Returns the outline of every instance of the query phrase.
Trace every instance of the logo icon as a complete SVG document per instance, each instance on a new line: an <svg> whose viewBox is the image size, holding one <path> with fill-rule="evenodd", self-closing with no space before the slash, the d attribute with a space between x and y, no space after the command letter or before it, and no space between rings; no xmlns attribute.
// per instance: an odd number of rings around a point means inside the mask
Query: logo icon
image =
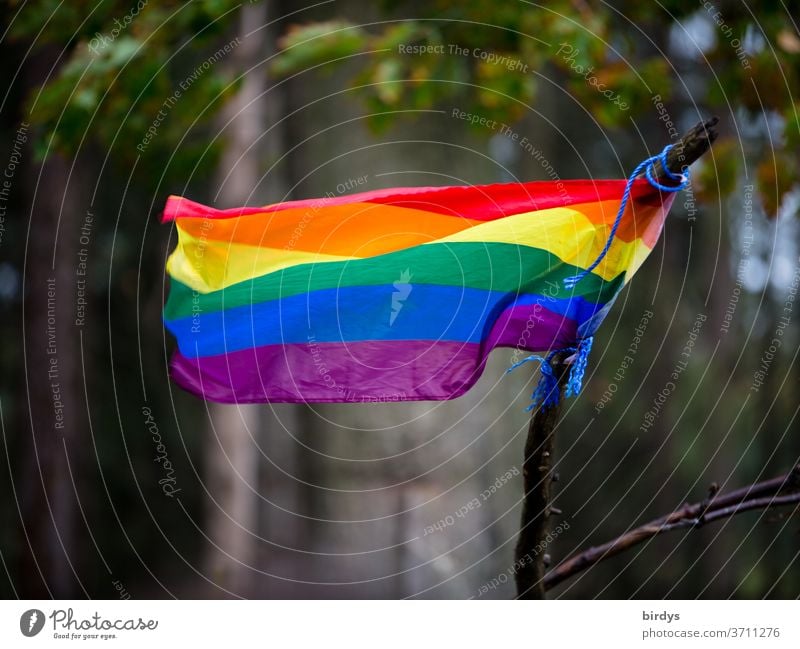
<svg viewBox="0 0 800 649"><path fill-rule="evenodd" d="M32 637L38 634L44 626L45 622L45 617L43 611L36 609L30 609L22 614L20 620L20 629L23 635L27 637Z"/></svg>
<svg viewBox="0 0 800 649"><path fill-rule="evenodd" d="M412 291L412 285L409 283L412 277L410 270L406 269L400 274L400 278L392 284L396 290L392 294L391 312L389 322L390 326L392 326L399 313L402 308L404 303Z"/></svg>

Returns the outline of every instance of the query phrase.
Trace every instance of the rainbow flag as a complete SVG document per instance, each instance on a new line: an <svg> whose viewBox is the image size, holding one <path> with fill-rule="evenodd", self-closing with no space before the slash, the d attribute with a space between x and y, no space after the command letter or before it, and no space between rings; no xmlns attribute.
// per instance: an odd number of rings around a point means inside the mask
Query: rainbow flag
<svg viewBox="0 0 800 649"><path fill-rule="evenodd" d="M171 284L163 320L178 342L170 367L175 382L203 399L221 402L374 402L453 399L476 383L493 348L504 347L533 352L573 347L594 333L621 289L655 246L674 196L642 178L630 182L631 193L607 252L603 254L626 188L626 180L588 180L388 189L254 207L219 210L174 195L168 199L162 221L175 221L179 240L167 263ZM573 286L563 280L592 268L589 273Z"/></svg>

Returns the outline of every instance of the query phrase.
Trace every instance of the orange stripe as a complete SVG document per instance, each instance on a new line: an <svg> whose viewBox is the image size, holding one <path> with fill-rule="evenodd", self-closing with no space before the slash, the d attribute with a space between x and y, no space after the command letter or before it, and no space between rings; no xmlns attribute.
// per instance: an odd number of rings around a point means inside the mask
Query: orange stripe
<svg viewBox="0 0 800 649"><path fill-rule="evenodd" d="M343 256L364 257L387 253L444 238L485 222L397 206L367 203L353 203L340 205L282 210L277 212L254 214L228 219L178 218L177 223L180 229L195 238L273 248ZM640 218L638 223L630 216L623 219L616 237L626 243L639 239L652 248L657 240L659 228L652 228ZM569 209L581 212L591 224L612 224L619 205L617 199L572 205ZM653 211L642 205L638 211L644 215ZM631 203L629 209L636 209L636 203ZM531 217L536 219L536 212L531 212Z"/></svg>
<svg viewBox="0 0 800 649"><path fill-rule="evenodd" d="M446 216L422 210L368 203L356 203L318 208L289 209L271 213L254 214L231 219L211 219L177 218L179 228L197 238L291 250L300 250L324 254L368 257L426 243L464 230L483 221Z"/></svg>

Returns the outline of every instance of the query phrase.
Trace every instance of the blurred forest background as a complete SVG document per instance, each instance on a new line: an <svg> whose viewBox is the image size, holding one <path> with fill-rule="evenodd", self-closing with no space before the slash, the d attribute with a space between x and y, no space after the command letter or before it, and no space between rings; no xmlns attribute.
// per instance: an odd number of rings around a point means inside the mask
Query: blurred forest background
<svg viewBox="0 0 800 649"><path fill-rule="evenodd" d="M694 168L692 190L678 195L660 244L622 295L597 336L582 394L568 402L557 430L559 474L556 501L566 525L548 548L553 562L705 495L712 482L728 490L789 471L800 458L798 332L800 306L792 302L800 271L798 228L800 38L797 1L503 2L329 0L311 3L150 0L8 2L1 6L0 273L1 327L0 593L5 597L115 597L508 598L515 594L509 573L520 515L522 453L535 374L529 365L505 376L513 350L496 350L478 385L462 398L444 403L224 406L199 401L169 383L166 363L175 343L162 328L165 258L176 242L173 228L158 222L167 195L176 194L222 208L397 186L624 176L700 119L719 115L721 138ZM550 591L553 597L797 597L800 593L800 527L796 516L758 510L694 531L667 533ZM688 363L668 397L659 400L699 317L702 323ZM491 496L463 515L463 507L498 482Z"/></svg>

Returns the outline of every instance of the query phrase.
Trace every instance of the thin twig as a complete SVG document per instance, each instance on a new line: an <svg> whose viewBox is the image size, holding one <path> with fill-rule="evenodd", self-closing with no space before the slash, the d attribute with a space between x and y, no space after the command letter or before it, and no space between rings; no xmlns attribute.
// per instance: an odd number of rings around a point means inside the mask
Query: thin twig
<svg viewBox="0 0 800 649"><path fill-rule="evenodd" d="M567 579L605 560L660 534L679 529L698 528L715 521L749 511L791 505L800 505L800 464L789 473L774 479L754 484L721 496L714 496L695 504L686 504L673 512L634 529L602 545L590 548L575 555L562 562L544 577L544 586L547 591Z"/></svg>

